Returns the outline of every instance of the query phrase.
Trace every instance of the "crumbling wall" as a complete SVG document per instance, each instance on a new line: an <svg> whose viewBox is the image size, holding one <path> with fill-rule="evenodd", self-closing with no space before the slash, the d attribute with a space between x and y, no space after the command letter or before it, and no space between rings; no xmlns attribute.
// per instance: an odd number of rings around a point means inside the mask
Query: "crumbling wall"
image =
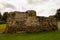
<svg viewBox="0 0 60 40"><path fill-rule="evenodd" d="M21 15L19 19L18 15L20 15L20 14L16 15L16 12L15 13L14 12L10 14L7 19L7 27L6 27L6 30L3 33L25 33L25 32L40 32L40 31L51 31L51 30L57 30L57 20L56 19L55 16L50 16L50 17L42 17L40 16L40 17L39 16L36 16L36 12L32 10L29 10L25 12L26 13L26 18L23 18L23 19L21 18ZM21 13L24 13L24 12L21 12ZM15 16L17 16L17 18ZM22 20L21 19L22 19ZM25 20L24 20L25 19ZM23 20L23 21L22 21Z"/></svg>
<svg viewBox="0 0 60 40"><path fill-rule="evenodd" d="M39 17L40 20L38 21L40 22L42 31L46 31L57 30L57 21L55 17L53 16L49 16L51 17Z"/></svg>

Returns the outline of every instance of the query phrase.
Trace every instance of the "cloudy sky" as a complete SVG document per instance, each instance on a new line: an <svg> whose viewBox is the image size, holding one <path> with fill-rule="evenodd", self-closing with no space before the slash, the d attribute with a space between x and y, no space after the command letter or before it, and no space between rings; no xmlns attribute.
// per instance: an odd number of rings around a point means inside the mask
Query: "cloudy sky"
<svg viewBox="0 0 60 40"><path fill-rule="evenodd" d="M23 11L23 12L27 10L34 10L38 13L35 15L39 16L43 16L47 17L51 15L55 15L56 14L56 10L60 8L60 0L0 0L0 12L2 12L2 13L6 11L10 12L11 11Z"/></svg>

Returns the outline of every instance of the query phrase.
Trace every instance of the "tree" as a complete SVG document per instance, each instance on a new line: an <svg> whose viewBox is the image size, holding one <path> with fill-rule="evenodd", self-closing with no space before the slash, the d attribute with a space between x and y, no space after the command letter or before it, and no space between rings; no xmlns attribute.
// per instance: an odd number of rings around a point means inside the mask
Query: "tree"
<svg viewBox="0 0 60 40"><path fill-rule="evenodd" d="M2 18L1 12L0 15L0 22Z"/></svg>
<svg viewBox="0 0 60 40"><path fill-rule="evenodd" d="M57 19L60 20L60 9L58 9L56 15Z"/></svg>
<svg viewBox="0 0 60 40"><path fill-rule="evenodd" d="M7 18L8 12L4 12L3 17L2 15L2 20L6 22Z"/></svg>

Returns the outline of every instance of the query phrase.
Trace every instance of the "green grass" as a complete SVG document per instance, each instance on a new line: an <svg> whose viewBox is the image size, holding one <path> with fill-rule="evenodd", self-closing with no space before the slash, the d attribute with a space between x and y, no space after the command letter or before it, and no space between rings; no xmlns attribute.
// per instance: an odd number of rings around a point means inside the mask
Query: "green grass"
<svg viewBox="0 0 60 40"><path fill-rule="evenodd" d="M6 24L0 24L0 32L4 31L6 27Z"/></svg>
<svg viewBox="0 0 60 40"><path fill-rule="evenodd" d="M34 33L30 33L18 34L0 34L0 40L60 40L60 31L51 31L49 32L44 32ZM6 28L6 24L2 24L1 26L0 24L0 31L4 30ZM58 30L60 30L60 22L58 22Z"/></svg>
<svg viewBox="0 0 60 40"><path fill-rule="evenodd" d="M58 22L58 30L60 30L60 22Z"/></svg>
<svg viewBox="0 0 60 40"><path fill-rule="evenodd" d="M60 40L60 32L56 31L51 31L53 32L45 32L35 33L31 33L19 34L0 34L0 40Z"/></svg>

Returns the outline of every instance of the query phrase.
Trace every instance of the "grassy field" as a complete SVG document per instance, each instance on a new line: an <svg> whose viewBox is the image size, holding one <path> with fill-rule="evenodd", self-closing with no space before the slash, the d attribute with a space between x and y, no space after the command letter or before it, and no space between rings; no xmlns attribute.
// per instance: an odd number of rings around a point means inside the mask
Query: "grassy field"
<svg viewBox="0 0 60 40"><path fill-rule="evenodd" d="M60 30L60 22L58 22L58 30Z"/></svg>
<svg viewBox="0 0 60 40"><path fill-rule="evenodd" d="M0 34L0 40L60 40L60 31L52 31L50 32L43 32L35 33L31 33L19 34ZM3 31L5 29L6 25L4 24L2 25L0 25L0 31ZM58 22L58 30L60 30L60 22Z"/></svg>
<svg viewBox="0 0 60 40"><path fill-rule="evenodd" d="M60 40L60 32L56 31L51 31L53 32L46 32L36 33L32 33L20 34L0 34L0 40Z"/></svg>
<svg viewBox="0 0 60 40"><path fill-rule="evenodd" d="M5 27L6 29L6 24L0 24L0 32L4 31Z"/></svg>

